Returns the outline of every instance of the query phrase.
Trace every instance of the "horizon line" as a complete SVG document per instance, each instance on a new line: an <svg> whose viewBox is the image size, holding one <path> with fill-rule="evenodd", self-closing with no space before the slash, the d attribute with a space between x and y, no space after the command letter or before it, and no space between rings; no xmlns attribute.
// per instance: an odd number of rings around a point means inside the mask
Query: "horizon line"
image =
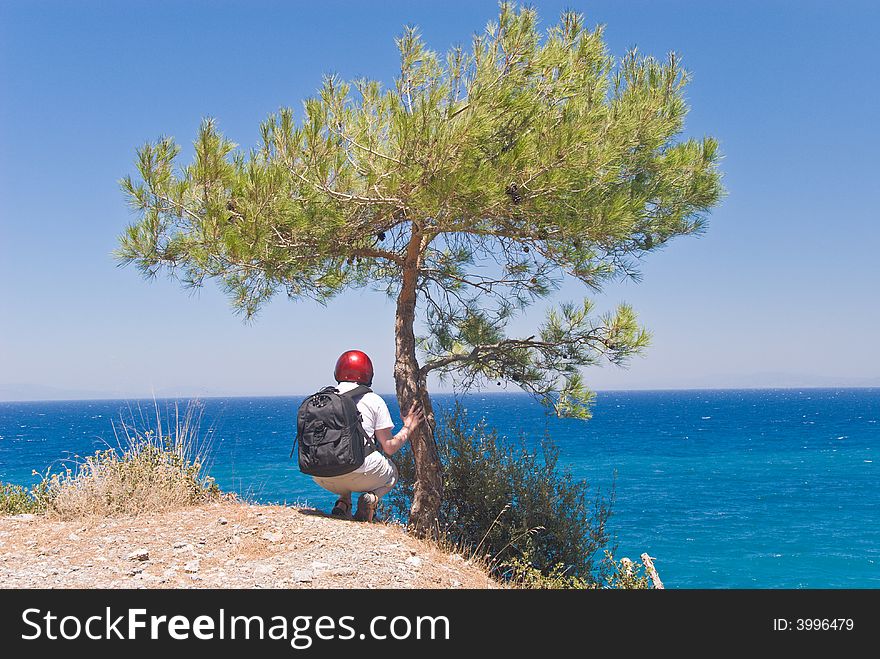
<svg viewBox="0 0 880 659"><path fill-rule="evenodd" d="M139 396L64 398L45 398L21 400L0 399L0 404L11 403L26 403L127 401L200 400L272 398L296 398L308 396L315 392L310 393L268 394L193 395L167 396ZM805 385L801 386L745 386L713 387L673 387L618 389L595 389L593 393L644 393L689 392L745 391L784 391L807 390L869 390L880 389L879 385L852 385L840 386L818 385ZM519 395L530 397L534 395L521 390L509 391L486 390L488 391L449 392L445 391L435 392L430 396ZM379 395L396 397L396 392L374 392Z"/></svg>

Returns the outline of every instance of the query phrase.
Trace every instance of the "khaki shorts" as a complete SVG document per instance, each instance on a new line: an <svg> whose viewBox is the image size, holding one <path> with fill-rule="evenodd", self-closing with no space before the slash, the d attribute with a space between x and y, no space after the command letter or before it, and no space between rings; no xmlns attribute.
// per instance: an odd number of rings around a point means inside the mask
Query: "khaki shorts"
<svg viewBox="0 0 880 659"><path fill-rule="evenodd" d="M359 492L371 492L381 497L389 492L398 481L398 470L392 461L378 451L374 451L367 456L363 465L355 471L342 475L330 477L312 477L319 486L344 498L350 498L352 493Z"/></svg>

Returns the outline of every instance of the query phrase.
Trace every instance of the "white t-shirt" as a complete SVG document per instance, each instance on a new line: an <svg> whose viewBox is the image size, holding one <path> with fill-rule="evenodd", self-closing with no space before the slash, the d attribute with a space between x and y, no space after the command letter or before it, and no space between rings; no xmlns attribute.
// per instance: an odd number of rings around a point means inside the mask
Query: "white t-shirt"
<svg viewBox="0 0 880 659"><path fill-rule="evenodd" d="M362 418L362 425L368 437L374 437L376 430L390 429L394 427L387 405L379 395L373 392L369 392L354 400ZM341 382L336 387L341 394L360 386L353 382Z"/></svg>

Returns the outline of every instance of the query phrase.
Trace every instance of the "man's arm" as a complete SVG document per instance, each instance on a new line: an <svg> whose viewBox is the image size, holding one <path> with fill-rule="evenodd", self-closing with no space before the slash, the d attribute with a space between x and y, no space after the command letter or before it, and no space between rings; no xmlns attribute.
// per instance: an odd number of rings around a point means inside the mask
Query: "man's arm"
<svg viewBox="0 0 880 659"><path fill-rule="evenodd" d="M391 455L398 451L408 440L411 434L424 419L422 411L418 404L414 404L409 411L404 417L404 423L403 427L397 434L392 437L391 432L391 428L377 429L375 432L375 437L380 443L386 455Z"/></svg>

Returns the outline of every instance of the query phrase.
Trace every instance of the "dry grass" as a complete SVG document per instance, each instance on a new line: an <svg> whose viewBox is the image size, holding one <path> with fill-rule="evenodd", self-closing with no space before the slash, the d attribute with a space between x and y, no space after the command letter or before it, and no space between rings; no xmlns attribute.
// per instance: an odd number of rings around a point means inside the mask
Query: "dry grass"
<svg viewBox="0 0 880 659"><path fill-rule="evenodd" d="M100 451L92 455L76 459L73 465L53 474L47 473L39 484L34 487L33 496L39 507L51 516L64 520L93 516L137 515L180 508L218 499L221 493L213 480L204 474L205 458L210 446L199 438L200 414L196 405L190 404L182 415L176 407L170 419L165 420L156 404L155 428L139 429L124 421L114 426L118 447Z"/></svg>

